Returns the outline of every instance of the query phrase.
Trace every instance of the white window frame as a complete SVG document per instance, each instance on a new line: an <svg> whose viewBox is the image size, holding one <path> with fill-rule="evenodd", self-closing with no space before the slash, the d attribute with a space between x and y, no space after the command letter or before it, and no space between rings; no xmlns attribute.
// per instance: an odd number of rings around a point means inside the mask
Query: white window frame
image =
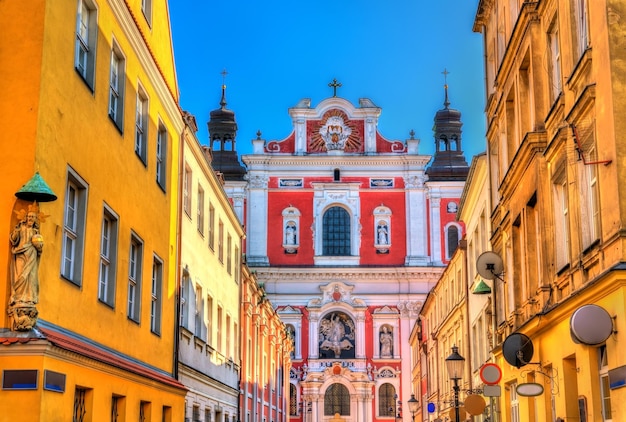
<svg viewBox="0 0 626 422"><path fill-rule="evenodd" d="M79 0L78 3L76 23L75 58L75 69L89 87L93 92L95 80L95 66L97 35L97 9L95 5L92 1L84 0Z"/></svg>
<svg viewBox="0 0 626 422"><path fill-rule="evenodd" d="M98 299L111 307L115 307L115 281L116 277L118 226L119 217L112 209L105 205L104 207L101 230L100 253L100 259L98 293Z"/></svg>
<svg viewBox="0 0 626 422"><path fill-rule="evenodd" d="M159 123L157 132L156 147L156 181L163 191L166 191L167 175L166 173L167 165L168 132L163 124Z"/></svg>
<svg viewBox="0 0 626 422"><path fill-rule="evenodd" d="M204 201L205 195L203 187L198 182L197 193L197 229L200 235L204 236Z"/></svg>
<svg viewBox="0 0 626 422"><path fill-rule="evenodd" d="M137 91L135 118L135 152L145 166L147 163L147 151L148 129L148 120L149 102L148 97L143 88L139 83Z"/></svg>
<svg viewBox="0 0 626 422"><path fill-rule="evenodd" d="M455 227L458 232L458 242L461 240L463 235L462 228L459 224L455 223L449 223L445 226L444 230L445 252L445 256L446 260L450 260L454 253L458 248L458 243L451 255L450 251L449 238L449 234L450 228Z"/></svg>
<svg viewBox="0 0 626 422"><path fill-rule="evenodd" d="M138 323L140 322L141 300L142 274L143 252L143 241L136 234L132 233L129 248L128 292L127 303L127 314L128 318Z"/></svg>
<svg viewBox="0 0 626 422"><path fill-rule="evenodd" d="M185 163L183 179L183 209L187 215L187 216L191 217L191 199L192 177L192 171L188 164Z"/></svg>
<svg viewBox="0 0 626 422"><path fill-rule="evenodd" d="M160 336L161 332L162 308L163 275L163 261L156 255L153 256L152 272L151 295L151 332Z"/></svg>
<svg viewBox="0 0 626 422"><path fill-rule="evenodd" d="M144 16L149 26L153 25L152 24L152 0L142 0L141 3L141 9Z"/></svg>
<svg viewBox="0 0 626 422"><path fill-rule="evenodd" d="M578 56L581 57L589 46L590 45L589 26L589 15L588 0L575 0L575 6L576 28Z"/></svg>
<svg viewBox="0 0 626 422"><path fill-rule="evenodd" d="M113 39L110 60L109 96L109 105L108 112L109 116L121 133L123 130L124 99L125 81L125 59L120 48Z"/></svg>
<svg viewBox="0 0 626 422"><path fill-rule="evenodd" d="M611 399L610 394L611 390L609 384L609 372L607 350L607 345L603 345L597 348L598 354L598 365L600 384L599 393L600 391L601 408L602 422L612 422L612 416L613 410L611 404ZM611 415L607 416L607 402L608 400L608 405Z"/></svg>
<svg viewBox="0 0 626 422"><path fill-rule="evenodd" d="M64 213L63 244L61 267L61 276L78 286L82 285L82 274L84 254L85 230L86 212L88 192L88 186L84 180L75 172L71 169L68 169L68 177L66 187L66 193Z"/></svg>
<svg viewBox="0 0 626 422"><path fill-rule="evenodd" d="M555 224L555 237L554 235L555 247L556 269L558 271L565 267L570 261L570 236L568 228L569 224L568 186L566 178L566 171L564 167L554 176L553 185L553 193Z"/></svg>
<svg viewBox="0 0 626 422"><path fill-rule="evenodd" d="M560 36L558 24L558 17L556 14L547 32L548 52L550 56L549 59L550 71L549 69L550 97L551 103L554 103L561 93L562 91L562 71L561 67L560 40Z"/></svg>
<svg viewBox="0 0 626 422"><path fill-rule="evenodd" d="M194 334L198 339L203 339L203 326L204 302L202 290L202 286L200 284L196 284L195 289L195 303L194 326Z"/></svg>
<svg viewBox="0 0 626 422"><path fill-rule="evenodd" d="M227 232L226 245L226 269L228 274L232 276L232 237L229 232L228 234Z"/></svg>
<svg viewBox="0 0 626 422"><path fill-rule="evenodd" d="M579 166L579 185L581 201L581 233L583 250L589 248L594 242L600 238L601 229L600 228L600 207L597 164L586 164L580 159ZM592 145L582 152L585 156L587 161L593 161L597 160L597 155L595 145Z"/></svg>

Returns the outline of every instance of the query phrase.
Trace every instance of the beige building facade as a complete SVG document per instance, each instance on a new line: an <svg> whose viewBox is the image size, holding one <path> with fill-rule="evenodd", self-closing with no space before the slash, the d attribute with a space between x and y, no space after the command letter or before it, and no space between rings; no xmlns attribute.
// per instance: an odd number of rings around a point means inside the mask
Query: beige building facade
<svg viewBox="0 0 626 422"><path fill-rule="evenodd" d="M625 236L626 210L624 152L619 136L624 125L624 40L626 6L622 1L558 0L533 2L509 1L479 1L474 29L484 35L486 82L487 153L491 199L491 247L503 262L502 283L496 283L494 360L502 367L502 395L499 400L499 411L492 420L513 421L546 421L569 420L617 421L626 411L624 336L619 327L625 323Z"/></svg>

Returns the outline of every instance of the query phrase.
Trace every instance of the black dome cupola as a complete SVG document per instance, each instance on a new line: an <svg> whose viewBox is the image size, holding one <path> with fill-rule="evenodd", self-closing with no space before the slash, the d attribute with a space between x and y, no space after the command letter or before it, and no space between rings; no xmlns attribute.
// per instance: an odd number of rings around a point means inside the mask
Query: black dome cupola
<svg viewBox="0 0 626 422"><path fill-rule="evenodd" d="M469 171L469 167L461 149L461 137L462 129L461 113L457 110L449 108L450 102L448 96L448 86L446 82L444 86L444 108L438 111L435 115L433 128L436 148L433 162L426 171L430 180L465 180ZM444 71L444 75L447 75L448 71Z"/></svg>

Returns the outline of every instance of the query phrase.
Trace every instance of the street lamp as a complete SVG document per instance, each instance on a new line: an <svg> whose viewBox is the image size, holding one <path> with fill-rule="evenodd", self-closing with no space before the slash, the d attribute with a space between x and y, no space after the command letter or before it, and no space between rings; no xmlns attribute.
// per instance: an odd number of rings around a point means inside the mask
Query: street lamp
<svg viewBox="0 0 626 422"><path fill-rule="evenodd" d="M458 346L453 346L451 355L445 359L446 366L448 373L449 377L454 383L454 392L455 422L460 422L459 395L459 381L462 377L464 366L465 359L458 353Z"/></svg>
<svg viewBox="0 0 626 422"><path fill-rule="evenodd" d="M407 401L409 408L410 413L411 411L412 417L413 421L418 410L419 404L418 400L416 399L414 394L411 394L411 398Z"/></svg>

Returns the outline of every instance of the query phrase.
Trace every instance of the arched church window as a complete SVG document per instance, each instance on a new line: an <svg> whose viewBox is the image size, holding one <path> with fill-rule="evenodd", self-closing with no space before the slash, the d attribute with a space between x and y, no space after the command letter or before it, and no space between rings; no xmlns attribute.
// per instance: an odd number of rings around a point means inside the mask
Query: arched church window
<svg viewBox="0 0 626 422"><path fill-rule="evenodd" d="M334 206L327 210L323 217L323 255L328 256L350 256L351 252L350 242L351 240L350 216L346 210L338 206Z"/></svg>
<svg viewBox="0 0 626 422"><path fill-rule="evenodd" d="M446 239L446 243L447 259L450 259L456 250L458 246L459 240L459 228L453 224L447 227Z"/></svg>
<svg viewBox="0 0 626 422"><path fill-rule="evenodd" d="M290 384L290 400L289 413L291 416L295 416L299 413L297 413L298 409L297 402L297 390L295 385L294 384Z"/></svg>
<svg viewBox="0 0 626 422"><path fill-rule="evenodd" d="M333 174L333 179L335 182L339 182L341 179L340 174L340 170L339 168L335 168Z"/></svg>
<svg viewBox="0 0 626 422"><path fill-rule="evenodd" d="M320 320L319 331L319 357L322 359L339 359L337 358L349 359L355 357L355 326L353 320L346 314L342 312L331 312Z"/></svg>
<svg viewBox="0 0 626 422"><path fill-rule="evenodd" d="M378 393L378 408L379 416L383 417L386 416L392 417L395 416L396 408L396 402L395 398L396 392L395 387L389 383L385 383L380 386Z"/></svg>
<svg viewBox="0 0 626 422"><path fill-rule="evenodd" d="M343 384L336 383L329 386L324 395L324 416L332 416L336 414L343 416L350 416L350 397L348 389Z"/></svg>

